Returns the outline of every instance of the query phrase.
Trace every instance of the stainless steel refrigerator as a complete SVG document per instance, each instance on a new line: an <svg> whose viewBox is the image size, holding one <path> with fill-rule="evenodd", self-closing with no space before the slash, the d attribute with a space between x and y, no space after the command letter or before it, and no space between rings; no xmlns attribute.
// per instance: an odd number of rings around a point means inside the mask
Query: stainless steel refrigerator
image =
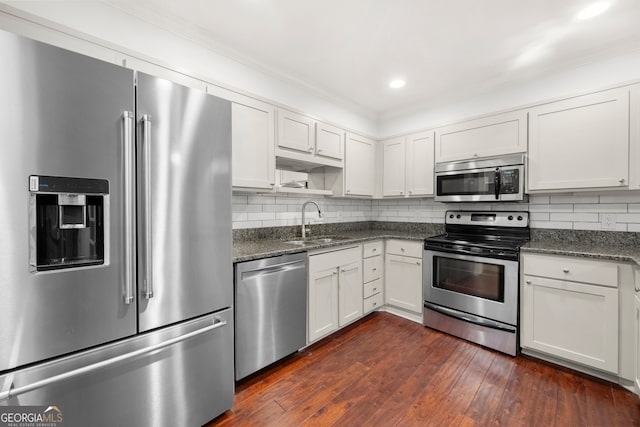
<svg viewBox="0 0 640 427"><path fill-rule="evenodd" d="M234 393L231 234L231 110L229 102L171 82L1 31L0 104L0 319L0 407L55 406L64 416L64 425L170 426L203 424L232 406Z"/></svg>

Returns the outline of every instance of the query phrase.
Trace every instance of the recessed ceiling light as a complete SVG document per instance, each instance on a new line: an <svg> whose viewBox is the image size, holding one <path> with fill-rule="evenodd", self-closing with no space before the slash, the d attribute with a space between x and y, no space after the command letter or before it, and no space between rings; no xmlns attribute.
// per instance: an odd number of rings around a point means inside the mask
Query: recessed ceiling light
<svg viewBox="0 0 640 427"><path fill-rule="evenodd" d="M394 79L389 83L389 87L394 88L400 88L404 87L406 83L404 80L400 79Z"/></svg>
<svg viewBox="0 0 640 427"><path fill-rule="evenodd" d="M607 10L610 6L610 1L602 1L600 2L594 3L586 7L579 12L576 16L576 20L584 20L589 19L598 15L602 13Z"/></svg>

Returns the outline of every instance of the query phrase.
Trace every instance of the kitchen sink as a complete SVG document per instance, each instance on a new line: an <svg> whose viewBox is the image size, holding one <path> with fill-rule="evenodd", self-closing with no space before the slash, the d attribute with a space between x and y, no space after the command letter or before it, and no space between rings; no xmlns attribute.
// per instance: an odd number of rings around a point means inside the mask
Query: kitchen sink
<svg viewBox="0 0 640 427"><path fill-rule="evenodd" d="M317 237L295 240L285 241L285 243L301 246L327 243L331 243L336 241L347 240L351 238L344 236L321 236Z"/></svg>

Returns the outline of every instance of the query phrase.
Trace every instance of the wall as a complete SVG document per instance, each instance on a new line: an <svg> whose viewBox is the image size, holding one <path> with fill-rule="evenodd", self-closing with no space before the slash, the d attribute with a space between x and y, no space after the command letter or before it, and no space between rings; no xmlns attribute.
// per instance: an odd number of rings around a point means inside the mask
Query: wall
<svg viewBox="0 0 640 427"><path fill-rule="evenodd" d="M143 70L167 78L174 77L162 75L162 67L214 84L220 85L285 105L368 136L375 136L377 132L377 122L372 114L353 105L348 105L318 90L245 65L219 54L199 44L125 13L105 3L97 1L11 1L0 3L0 28L112 62L119 63L128 56L157 65L153 71Z"/></svg>
<svg viewBox="0 0 640 427"><path fill-rule="evenodd" d="M233 199L233 229L296 225L301 225L301 208L303 203L309 200L314 200L318 202L323 214L323 218L318 218L317 211L314 206L307 206L306 216L312 223L332 223L366 221L372 219L372 200L341 199L315 196L273 194L265 195L240 193L234 192Z"/></svg>
<svg viewBox="0 0 640 427"><path fill-rule="evenodd" d="M382 138L411 132L417 130L424 130L454 123L472 117L533 104L542 101L585 93L629 81L640 79L640 50L633 53L611 57L596 63L571 67L550 76L534 78L514 84L480 96L464 99L458 102L438 105L412 111L398 112L388 116L381 116L377 134Z"/></svg>
<svg viewBox="0 0 640 427"><path fill-rule="evenodd" d="M312 197L301 195L291 196L279 195L255 195L234 193L233 202L233 228L252 228L272 226L297 225L301 224L301 205L308 200L318 200L325 217L320 222L334 223L371 220L378 221L405 222L444 223L445 211L449 209L502 210L529 210L532 228L544 228L590 230L601 230L603 214L611 214L615 218L617 231L640 232L640 193L608 193L594 194L530 196L528 203L500 203L448 204L434 202L432 198L416 199L371 200L336 199L327 197ZM307 212L312 224L319 222L314 207L308 207Z"/></svg>

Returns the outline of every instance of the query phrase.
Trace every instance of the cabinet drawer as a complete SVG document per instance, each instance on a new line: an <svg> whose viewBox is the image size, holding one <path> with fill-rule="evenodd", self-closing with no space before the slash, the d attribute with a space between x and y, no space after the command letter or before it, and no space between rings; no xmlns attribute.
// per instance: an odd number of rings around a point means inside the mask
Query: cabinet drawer
<svg viewBox="0 0 640 427"><path fill-rule="evenodd" d="M378 279L364 284L364 298L367 298L380 293L382 289L382 279Z"/></svg>
<svg viewBox="0 0 640 427"><path fill-rule="evenodd" d="M422 241L391 240L386 242L386 253L417 258L422 258L423 246Z"/></svg>
<svg viewBox="0 0 640 427"><path fill-rule="evenodd" d="M570 257L527 254L523 254L522 258L524 267L523 271L525 275L532 275L542 277L601 285L611 287L618 287L618 267L615 263Z"/></svg>
<svg viewBox="0 0 640 427"><path fill-rule="evenodd" d="M363 259L363 280L365 283L382 277L383 265L383 259L381 255Z"/></svg>
<svg viewBox="0 0 640 427"><path fill-rule="evenodd" d="M364 299L364 313L368 313L374 310L383 306L383 298L382 293L379 293L367 298Z"/></svg>
<svg viewBox="0 0 640 427"><path fill-rule="evenodd" d="M363 250L363 257L365 258L377 255L381 255L383 252L383 242L381 241L377 241L373 242L370 242L363 245L364 249Z"/></svg>

